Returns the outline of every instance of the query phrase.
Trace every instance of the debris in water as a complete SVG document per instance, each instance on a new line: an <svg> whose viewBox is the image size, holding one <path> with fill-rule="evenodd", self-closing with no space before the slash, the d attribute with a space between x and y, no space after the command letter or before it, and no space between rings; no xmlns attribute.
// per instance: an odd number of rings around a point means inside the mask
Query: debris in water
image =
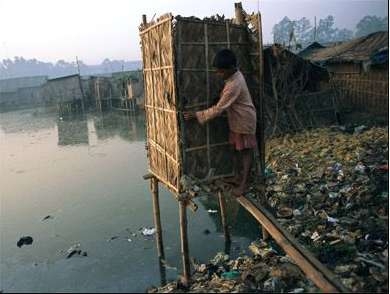
<svg viewBox="0 0 390 294"><path fill-rule="evenodd" d="M23 245L31 245L33 242L33 238L30 236L23 236L25 237L21 237L17 243L17 245L20 249Z"/></svg>
<svg viewBox="0 0 390 294"><path fill-rule="evenodd" d="M76 254L80 255L82 251L80 250L72 250L71 253L70 251L66 257L68 259L72 257L72 256Z"/></svg>
<svg viewBox="0 0 390 294"><path fill-rule="evenodd" d="M147 236L151 236L155 234L156 233L156 229L154 228L149 228L143 227L145 228L141 228L140 230L142 234L142 235Z"/></svg>
<svg viewBox="0 0 390 294"><path fill-rule="evenodd" d="M219 213L218 212L218 210L216 210L208 209L207 212L211 214Z"/></svg>
<svg viewBox="0 0 390 294"><path fill-rule="evenodd" d="M53 219L53 216L49 215L45 216L42 220L43 221L50 219Z"/></svg>

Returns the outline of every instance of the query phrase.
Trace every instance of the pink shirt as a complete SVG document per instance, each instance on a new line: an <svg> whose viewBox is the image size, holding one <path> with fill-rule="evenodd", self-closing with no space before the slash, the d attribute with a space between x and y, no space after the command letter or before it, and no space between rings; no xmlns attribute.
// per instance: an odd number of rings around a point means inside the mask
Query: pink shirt
<svg viewBox="0 0 390 294"><path fill-rule="evenodd" d="M202 124L220 115L225 111L227 112L228 122L230 131L243 134L255 134L256 130L256 111L244 77L240 71L237 71L230 77L226 81L219 100L217 104L205 110L196 112L196 116L200 124Z"/></svg>

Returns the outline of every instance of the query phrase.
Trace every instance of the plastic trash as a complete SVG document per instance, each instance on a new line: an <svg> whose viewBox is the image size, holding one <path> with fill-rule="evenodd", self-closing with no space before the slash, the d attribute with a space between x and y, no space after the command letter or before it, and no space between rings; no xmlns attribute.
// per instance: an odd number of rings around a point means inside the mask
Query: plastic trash
<svg viewBox="0 0 390 294"><path fill-rule="evenodd" d="M23 236L25 237L21 237L19 241L18 240L17 245L20 249L23 245L31 245L33 242L33 238L30 236Z"/></svg>
<svg viewBox="0 0 390 294"><path fill-rule="evenodd" d="M327 219L327 221L333 224L337 223L338 221L338 219L331 217L328 216Z"/></svg>
<svg viewBox="0 0 390 294"><path fill-rule="evenodd" d="M359 173L364 174L366 170L366 166L361 163L360 163L356 165L354 169L355 171Z"/></svg>
<svg viewBox="0 0 390 294"><path fill-rule="evenodd" d="M240 272L236 271L229 271L227 272L223 272L221 275L222 278L230 280L236 279L240 277Z"/></svg>
<svg viewBox="0 0 390 294"><path fill-rule="evenodd" d="M218 210L216 210L208 209L207 212L211 214L219 213L218 212Z"/></svg>
<svg viewBox="0 0 390 294"><path fill-rule="evenodd" d="M360 125L362 126L355 127L354 130L354 134L359 134L363 132L363 131L367 129L368 128L364 125Z"/></svg>
<svg viewBox="0 0 390 294"><path fill-rule="evenodd" d="M156 229L154 228L143 228L142 227L141 232L144 236L150 236L156 233Z"/></svg>

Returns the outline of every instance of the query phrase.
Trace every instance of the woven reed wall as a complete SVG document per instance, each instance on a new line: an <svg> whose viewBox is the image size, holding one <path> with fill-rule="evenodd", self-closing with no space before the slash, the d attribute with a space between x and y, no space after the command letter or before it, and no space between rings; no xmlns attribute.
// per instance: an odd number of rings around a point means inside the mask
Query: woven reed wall
<svg viewBox="0 0 390 294"><path fill-rule="evenodd" d="M388 74L386 70L380 70L376 71L372 71L364 73L335 73L333 79L335 86L339 92L338 99L342 108L346 109L361 110L375 114L383 115L388 113L389 102L388 91L389 84L388 81Z"/></svg>
<svg viewBox="0 0 390 294"><path fill-rule="evenodd" d="M181 157L179 153L179 126L175 75L173 43L172 17L168 15L161 19L157 24L150 26L140 32L143 60L144 85L145 93L145 108L149 165L150 171L171 189L175 192L179 192L179 182L181 174Z"/></svg>
<svg viewBox="0 0 390 294"><path fill-rule="evenodd" d="M204 109L216 103L223 86L212 67L212 62L216 53L223 48L229 48L234 51L240 64L240 69L249 82L253 73L250 57L251 46L248 32L246 27L232 24L230 20L222 21L203 21L193 18L173 17L167 14L154 23L143 25L140 32L143 57L145 100L148 152L150 171L174 192L181 192L180 179L183 174L193 175L199 178L204 178L212 171L214 177L222 177L232 174L231 150L228 144L228 126L226 116L219 117L201 127L196 120L184 122L182 115L182 111L190 110L195 111Z"/></svg>

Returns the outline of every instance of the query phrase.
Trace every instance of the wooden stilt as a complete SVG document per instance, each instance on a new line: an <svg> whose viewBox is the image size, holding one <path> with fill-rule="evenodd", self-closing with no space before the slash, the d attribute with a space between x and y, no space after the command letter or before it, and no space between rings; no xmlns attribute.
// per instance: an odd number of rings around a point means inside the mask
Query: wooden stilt
<svg viewBox="0 0 390 294"><path fill-rule="evenodd" d="M218 192L219 203L221 216L221 220L223 228L225 240L226 242L230 242L230 235L229 235L227 219L226 206L225 200L222 194L222 192Z"/></svg>
<svg viewBox="0 0 390 294"><path fill-rule="evenodd" d="M181 247L181 251L183 266L183 277L182 281L184 285L188 285L190 281L190 270L189 251L188 246L187 225L187 214L186 207L187 205L186 200L180 200L179 203L179 213L180 221Z"/></svg>
<svg viewBox="0 0 390 294"><path fill-rule="evenodd" d="M165 258L164 255L163 243L162 236L162 229L160 216L159 197L159 193L158 180L155 176L150 179L151 190L153 199L153 212L154 222L156 229L156 237L157 249L159 258Z"/></svg>
<svg viewBox="0 0 390 294"><path fill-rule="evenodd" d="M166 268L164 264L164 260L161 258L159 258L159 264L160 278L160 282L161 286L165 286L167 283L166 272Z"/></svg>

